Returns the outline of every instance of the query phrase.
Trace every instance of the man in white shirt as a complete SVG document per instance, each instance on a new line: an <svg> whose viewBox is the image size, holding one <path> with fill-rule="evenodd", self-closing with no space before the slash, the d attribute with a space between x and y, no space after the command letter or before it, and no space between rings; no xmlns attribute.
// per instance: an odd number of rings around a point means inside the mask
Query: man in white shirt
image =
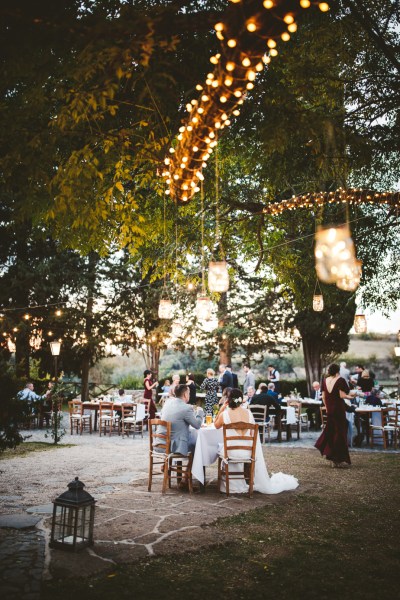
<svg viewBox="0 0 400 600"><path fill-rule="evenodd" d="M24 389L17 393L17 396L18 400L22 400L31 403L38 401L42 399L42 396L39 395L34 392L34 385L32 382L28 382L25 387Z"/></svg>
<svg viewBox="0 0 400 600"><path fill-rule="evenodd" d="M306 411L308 418L310 422L310 428L316 428L321 426L320 417L320 405L316 406L307 408ZM310 395L311 399L319 401L322 401L322 392L320 388L320 384L317 380L312 383L312 391Z"/></svg>

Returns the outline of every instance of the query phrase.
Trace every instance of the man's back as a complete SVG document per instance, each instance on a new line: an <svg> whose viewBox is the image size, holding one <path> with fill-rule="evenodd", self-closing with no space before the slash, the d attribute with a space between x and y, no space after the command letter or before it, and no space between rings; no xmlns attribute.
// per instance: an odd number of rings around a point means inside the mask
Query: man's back
<svg viewBox="0 0 400 600"><path fill-rule="evenodd" d="M196 429L200 428L202 421L202 415L195 416L192 406L189 405L179 398L171 397L162 409L161 419L171 422L171 451L176 453L187 454L189 450L189 425L192 425Z"/></svg>

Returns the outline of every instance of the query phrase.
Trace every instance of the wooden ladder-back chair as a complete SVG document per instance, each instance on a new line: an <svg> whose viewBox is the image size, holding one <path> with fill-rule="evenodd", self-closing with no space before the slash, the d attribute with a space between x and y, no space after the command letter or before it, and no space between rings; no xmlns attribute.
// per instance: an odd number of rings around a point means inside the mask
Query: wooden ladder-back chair
<svg viewBox="0 0 400 600"><path fill-rule="evenodd" d="M225 477L226 495L228 498L230 492L229 487L229 483L230 479L247 479L249 487L248 495L251 499L253 492L255 464L255 457L258 429L258 425L244 422L239 422L231 424L223 424L223 433L224 447L218 458L218 486L220 491L222 478ZM230 465L237 466L243 464L243 470L239 471L230 471Z"/></svg>
<svg viewBox="0 0 400 600"><path fill-rule="evenodd" d="M393 440L395 449L397 449L397 445L400 440L400 406L398 403L397 405L389 406L388 419L388 424L387 422L388 427L392 428L393 434Z"/></svg>
<svg viewBox="0 0 400 600"><path fill-rule="evenodd" d="M88 429L91 434L92 432L92 423L90 414L84 414L84 411L82 402L78 400L70 400L68 404L70 420L70 424L71 436L73 433L74 428L77 435L79 429L80 436L84 429Z"/></svg>
<svg viewBox="0 0 400 600"><path fill-rule="evenodd" d="M282 432L286 431L286 436L289 437L289 432L294 428L297 433L297 439L301 438L300 437L301 429L301 414L302 406L301 402L295 400L287 401L287 408L291 407L294 408L295 414L295 423L287 423L287 415L281 419L282 428Z"/></svg>
<svg viewBox="0 0 400 600"><path fill-rule="evenodd" d="M189 492L193 493L192 478L192 464L193 458L192 453L183 455L171 452L171 423L160 419L153 419L148 421L149 427L150 450L149 451L149 472L148 491L151 491L152 479L153 475L163 475L162 493L166 493L167 485L170 489L172 477L176 477L178 485L183 480L187 481ZM156 466L161 467L159 472L154 470Z"/></svg>
<svg viewBox="0 0 400 600"><path fill-rule="evenodd" d="M320 408L321 424L322 428L325 428L327 421L327 411L325 406L321 406Z"/></svg>
<svg viewBox="0 0 400 600"><path fill-rule="evenodd" d="M122 436L127 435L132 432L134 437L136 433L140 433L143 439L143 421L137 421L137 403L121 403L121 430Z"/></svg>
<svg viewBox="0 0 400 600"><path fill-rule="evenodd" d="M273 417L269 418L267 416L267 406L265 405L250 404L249 408L253 415L255 423L258 424L261 443L265 443L266 439L266 435L268 438L268 442L271 443L271 428L273 425Z"/></svg>
<svg viewBox="0 0 400 600"><path fill-rule="evenodd" d="M120 417L114 414L114 407L113 402L103 401L99 403L99 415L98 419L99 429L99 435L101 436L103 431L104 435L108 433L110 437L112 432L113 431L117 431L119 435L120 433L119 427Z"/></svg>

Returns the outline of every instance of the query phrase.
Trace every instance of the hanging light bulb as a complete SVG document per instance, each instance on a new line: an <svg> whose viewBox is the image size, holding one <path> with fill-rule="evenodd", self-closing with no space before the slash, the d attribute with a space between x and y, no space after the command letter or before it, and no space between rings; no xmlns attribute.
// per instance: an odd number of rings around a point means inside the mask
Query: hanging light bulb
<svg viewBox="0 0 400 600"><path fill-rule="evenodd" d="M364 314L356 314L354 320L354 328L356 333L366 333L367 331L367 322L366 318Z"/></svg>
<svg viewBox="0 0 400 600"><path fill-rule="evenodd" d="M313 310L317 312L319 312L323 311L324 305L323 295L321 294L314 294L313 299Z"/></svg>
<svg viewBox="0 0 400 600"><path fill-rule="evenodd" d="M211 318L212 310L212 304L210 298L206 296L198 296L196 302L196 316L198 320L202 320L207 321Z"/></svg>
<svg viewBox="0 0 400 600"><path fill-rule="evenodd" d="M325 283L335 283L337 279L345 276L349 269L354 267L355 259L355 254L353 242L348 225L325 228L319 228L315 236L316 243L315 247L316 269L318 278Z"/></svg>
<svg viewBox="0 0 400 600"><path fill-rule="evenodd" d="M158 315L160 319L172 319L173 317L173 306L172 302L168 299L161 299L159 305L158 311Z"/></svg>
<svg viewBox="0 0 400 600"><path fill-rule="evenodd" d="M336 284L338 288L347 291L355 291L360 283L362 272L362 261L356 259L353 265L348 267L341 277L337 279Z"/></svg>
<svg viewBox="0 0 400 600"><path fill-rule="evenodd" d="M208 286L210 291L215 292L226 292L229 288L229 276L226 261L220 261L216 262L209 262L208 279Z"/></svg>

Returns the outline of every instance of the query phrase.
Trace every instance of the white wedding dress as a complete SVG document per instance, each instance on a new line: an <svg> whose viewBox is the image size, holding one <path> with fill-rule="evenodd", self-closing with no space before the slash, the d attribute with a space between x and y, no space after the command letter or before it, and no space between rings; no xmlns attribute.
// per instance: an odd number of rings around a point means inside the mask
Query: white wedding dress
<svg viewBox="0 0 400 600"><path fill-rule="evenodd" d="M269 476L265 462L259 437L258 436L256 447L255 462L254 491L266 494L276 494L282 492L296 489L299 485L298 481L295 477L280 472ZM230 479L229 484L229 490L233 493L247 493L249 488L244 478L241 479ZM231 450L230 456L236 458L247 458L251 455L245 451L237 450ZM238 472L243 471L243 464L238 464L232 463L229 467L230 472ZM223 419L225 424L231 424L228 410L223 411ZM221 491L225 493L225 480L222 476L221 485ZM249 422L254 424L254 416L249 410ZM223 455L223 444L219 444L219 454ZM235 430L228 430L228 434L235 435Z"/></svg>

